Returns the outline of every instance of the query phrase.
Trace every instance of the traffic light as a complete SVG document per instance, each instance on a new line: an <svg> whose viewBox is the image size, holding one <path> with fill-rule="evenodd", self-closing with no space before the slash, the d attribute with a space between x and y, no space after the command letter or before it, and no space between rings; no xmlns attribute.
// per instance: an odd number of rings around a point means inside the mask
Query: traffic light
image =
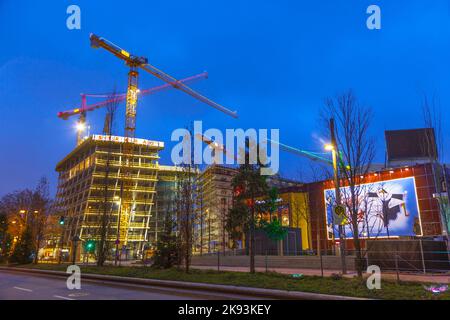
<svg viewBox="0 0 450 320"><path fill-rule="evenodd" d="M60 216L59 223L60 225L64 225L65 223L65 217L64 216Z"/></svg>
<svg viewBox="0 0 450 320"><path fill-rule="evenodd" d="M85 245L85 248L87 252L91 252L95 250L95 241L93 240L88 240Z"/></svg>

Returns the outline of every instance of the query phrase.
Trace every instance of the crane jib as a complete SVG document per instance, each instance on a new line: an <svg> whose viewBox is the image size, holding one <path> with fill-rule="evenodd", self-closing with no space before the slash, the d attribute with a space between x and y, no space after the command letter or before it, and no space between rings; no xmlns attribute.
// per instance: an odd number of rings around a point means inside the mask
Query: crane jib
<svg viewBox="0 0 450 320"><path fill-rule="evenodd" d="M92 33L90 33L91 47L97 48L101 47L123 60L131 67L138 67L146 71L160 79L168 83L172 83L174 87L211 106L222 112L235 118L237 118L237 113L228 109L200 94L180 82L176 79L153 66L148 64L148 58L133 56L127 51L123 49L111 42Z"/></svg>
<svg viewBox="0 0 450 320"><path fill-rule="evenodd" d="M103 97L109 99L89 105L84 106L86 107L77 108L60 112L56 115L61 119L66 120L71 116L79 114L82 112L86 112L93 111L97 109L105 106L113 100L121 102L121 101L125 100L126 94L127 93L123 93L115 95L115 97L113 93L108 94L81 94L87 97ZM207 72L204 72L199 74L182 79L177 81L177 83L166 83L159 86L153 87L146 89L141 90L139 96L152 94L161 91L172 88L178 88L180 83L188 83L192 82L196 80L205 79L209 76Z"/></svg>

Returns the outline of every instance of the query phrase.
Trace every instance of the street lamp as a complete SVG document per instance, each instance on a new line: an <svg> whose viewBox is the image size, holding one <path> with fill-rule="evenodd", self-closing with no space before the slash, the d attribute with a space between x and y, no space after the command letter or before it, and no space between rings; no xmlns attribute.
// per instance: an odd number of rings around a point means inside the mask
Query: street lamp
<svg viewBox="0 0 450 320"><path fill-rule="evenodd" d="M77 123L76 126L76 130L80 132L85 131L86 127L87 126L83 123Z"/></svg>
<svg viewBox="0 0 450 320"><path fill-rule="evenodd" d="M76 235L72 238L73 246L73 261L72 259L73 263L71 264L75 265L76 263L76 253L78 242L81 240L79 236L77 235Z"/></svg>

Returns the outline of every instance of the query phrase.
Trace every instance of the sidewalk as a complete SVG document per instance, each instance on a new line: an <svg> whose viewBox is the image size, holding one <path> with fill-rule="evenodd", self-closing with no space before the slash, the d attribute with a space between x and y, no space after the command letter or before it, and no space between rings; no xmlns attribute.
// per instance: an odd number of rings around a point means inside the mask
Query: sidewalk
<svg viewBox="0 0 450 320"><path fill-rule="evenodd" d="M400 273L400 281L406 281L428 283L434 283L443 284L445 283L450 284L450 274L414 274ZM275 272L283 274L301 274L309 276L320 276L322 271L315 269L301 269L279 268L268 268L268 271ZM246 272L250 271L248 267L231 267L221 266L219 270L223 271ZM396 273L384 272L382 275L382 279L395 281L397 277ZM194 266L193 264L192 268L207 270L217 270L217 266ZM342 272L339 270L324 270L324 276L330 276L333 274L338 274ZM349 272L344 276L350 278L356 276L356 272ZM258 267L256 269L257 272L265 272L267 269Z"/></svg>

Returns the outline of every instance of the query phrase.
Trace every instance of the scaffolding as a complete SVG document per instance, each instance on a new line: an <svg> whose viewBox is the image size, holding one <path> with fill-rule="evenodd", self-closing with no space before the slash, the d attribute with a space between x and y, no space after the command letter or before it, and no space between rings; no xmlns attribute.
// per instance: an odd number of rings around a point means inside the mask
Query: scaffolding
<svg viewBox="0 0 450 320"><path fill-rule="evenodd" d="M59 213L65 217L65 228L61 243L66 247L70 247L70 241L76 235L83 241L92 240L96 241L100 240L101 219L106 210L108 216L107 231L107 246L112 249L120 242L122 253L131 258L137 258L142 252L145 245L149 240L151 216L155 198L159 167L159 151L164 148L163 142L140 139L130 139L127 147L131 147L133 151L133 157L124 157L124 150L126 138L117 136L92 135L79 145L57 165L56 170L59 174L56 202ZM123 197L123 184L131 186L128 190L130 197ZM125 166L128 173L125 178L123 173Z"/></svg>
<svg viewBox="0 0 450 320"><path fill-rule="evenodd" d="M201 197L201 204L197 204L199 220L196 231L197 235L196 251L200 252L200 247L202 253L209 253L217 251L224 251L229 249L229 237L225 227L226 223L226 217L229 210L233 204L233 193L232 180L237 171L236 169L229 167L215 164L207 168L199 177L199 182Z"/></svg>

